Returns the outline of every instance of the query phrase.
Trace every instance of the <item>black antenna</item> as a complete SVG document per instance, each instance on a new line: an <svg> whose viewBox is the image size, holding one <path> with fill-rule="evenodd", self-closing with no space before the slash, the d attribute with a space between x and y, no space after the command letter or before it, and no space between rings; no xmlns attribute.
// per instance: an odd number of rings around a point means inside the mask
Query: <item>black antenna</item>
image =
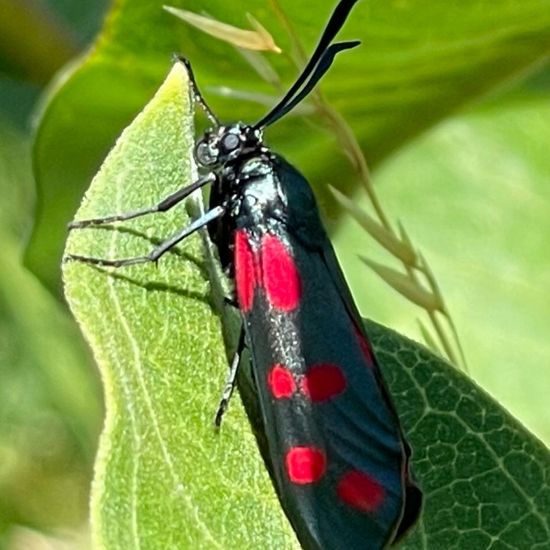
<svg viewBox="0 0 550 550"><path fill-rule="evenodd" d="M333 39L342 27L350 12L353 7L358 0L340 0L330 18L320 39L318 44L306 66L295 82L281 100L259 121L254 126L255 129L263 128L280 118L279 111L284 109L292 98L298 91L322 61L326 66L325 70L319 74L315 71L318 75L312 85L305 84L309 91L330 66L335 55L340 49L335 50L330 50L329 46ZM301 99L308 94L300 94ZM297 104L293 102L293 106ZM288 112L289 109L283 112Z"/></svg>
<svg viewBox="0 0 550 550"><path fill-rule="evenodd" d="M353 48L359 45L361 42L357 40L354 41L335 43L325 50L311 77L306 83L299 93L295 96L287 103L283 105L277 110L270 112L270 118L264 117L264 127L272 124L290 111L307 96L317 83L321 79L331 66L337 53L344 50Z"/></svg>
<svg viewBox="0 0 550 550"><path fill-rule="evenodd" d="M187 58L177 54L173 54L174 60L180 62L185 66L187 70L194 99L201 107L209 120L216 127L220 126L219 120L208 105L197 85L193 70L191 64Z"/></svg>

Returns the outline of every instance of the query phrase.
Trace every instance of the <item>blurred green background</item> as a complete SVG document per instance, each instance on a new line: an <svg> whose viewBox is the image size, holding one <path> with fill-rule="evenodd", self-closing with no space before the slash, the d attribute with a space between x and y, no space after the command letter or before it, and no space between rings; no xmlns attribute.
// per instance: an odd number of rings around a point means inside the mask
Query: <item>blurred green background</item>
<svg viewBox="0 0 550 550"><path fill-rule="evenodd" d="M22 257L32 227L36 203L36 189L32 171L31 151L37 105L53 75L91 42L99 29L107 2L75 2L64 0L11 2L0 0L0 186L2 197L0 204L0 229L3 253L0 272L0 548L18 549L51 548L85 548L87 544L87 514L89 488L96 445L102 419L101 391L97 373L86 347L59 294L51 294L23 264Z"/></svg>
<svg viewBox="0 0 550 550"><path fill-rule="evenodd" d="M323 86L329 100L350 123L373 170L373 180L388 218L401 221L415 244L429 260L457 327L472 377L544 441L550 445L550 415L546 403L550 385L550 250L547 240L550 229L550 67L550 3L543 1L447 2L411 0L363 1L342 35L363 39L362 52L337 64ZM184 25L161 10L162 2L114 2L99 41L89 50L109 8L107 0L0 0L0 226L2 249L0 268L0 548L81 548L87 545L87 505L95 449L102 419L101 391L97 371L61 296L59 263L66 227L86 187L119 132L147 101L167 73L171 51L182 51L191 58L206 89L221 117L253 119L266 110L261 104L220 96L219 86L277 96L233 48ZM323 185L329 183L355 196L368 208L347 160L317 120L307 125L291 117L270 132L270 141L303 170L316 188L339 254L363 314L421 341L417 321L424 313L389 288L357 259L358 252L388 264L386 253L333 204ZM248 10L268 27L285 53L293 49L284 25L272 16L273 2L243 2L238 9L215 0L171 2L245 28ZM334 2L324 0L320 11L310 15L306 2L280 2L297 29L308 52ZM287 56L266 55L286 83L295 72Z"/></svg>

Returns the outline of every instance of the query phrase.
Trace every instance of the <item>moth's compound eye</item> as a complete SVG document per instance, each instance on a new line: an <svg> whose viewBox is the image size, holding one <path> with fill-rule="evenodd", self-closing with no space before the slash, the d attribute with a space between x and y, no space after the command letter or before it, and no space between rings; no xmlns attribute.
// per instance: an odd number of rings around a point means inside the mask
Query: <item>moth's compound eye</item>
<svg viewBox="0 0 550 550"><path fill-rule="evenodd" d="M238 135L231 133L227 133L222 139L220 144L221 148L224 153L229 153L233 151L238 148L240 144L240 140Z"/></svg>
<svg viewBox="0 0 550 550"><path fill-rule="evenodd" d="M215 164L217 160L217 151L209 142L205 140L200 140L197 144L195 148L195 155L196 161L200 164L204 166Z"/></svg>

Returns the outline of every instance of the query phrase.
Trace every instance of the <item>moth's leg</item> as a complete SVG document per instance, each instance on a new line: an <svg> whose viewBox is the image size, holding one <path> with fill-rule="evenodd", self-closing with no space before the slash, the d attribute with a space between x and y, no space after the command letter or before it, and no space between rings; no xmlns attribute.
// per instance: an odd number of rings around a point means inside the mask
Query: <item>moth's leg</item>
<svg viewBox="0 0 550 550"><path fill-rule="evenodd" d="M167 211L179 203L196 190L207 184L215 181L215 175L211 173L204 176L187 186L181 188L158 203L152 206L129 212L98 218L73 221L68 225L69 230L82 228L94 225L100 225L119 221L123 221L132 219L153 213Z"/></svg>
<svg viewBox="0 0 550 550"><path fill-rule="evenodd" d="M238 303L235 297L233 296L224 296L223 300L225 304L237 309L239 308Z"/></svg>
<svg viewBox="0 0 550 550"><path fill-rule="evenodd" d="M232 359L226 381L219 404L215 417L214 423L218 429L221 425L222 419L224 414L227 409L236 384L236 380L240 359L245 346L245 335L244 322L241 326L238 344Z"/></svg>
<svg viewBox="0 0 550 550"><path fill-rule="evenodd" d="M186 227L178 232L155 248L148 255L124 259L109 259L97 258L73 254L69 254L65 256L65 261L77 261L100 266L121 267L150 262L155 262L164 254L181 241L214 220L222 216L225 210L222 206L217 206L209 211Z"/></svg>

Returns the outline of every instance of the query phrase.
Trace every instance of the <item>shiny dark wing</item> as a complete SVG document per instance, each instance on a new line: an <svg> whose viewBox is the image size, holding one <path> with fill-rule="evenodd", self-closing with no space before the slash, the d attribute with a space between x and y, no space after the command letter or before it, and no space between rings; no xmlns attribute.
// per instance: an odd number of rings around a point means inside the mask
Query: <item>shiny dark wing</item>
<svg viewBox="0 0 550 550"><path fill-rule="evenodd" d="M379 382L377 371L356 321L351 315L342 292L328 266L323 249L311 250L287 232L284 225L276 225L268 231L252 232L242 229L236 234L235 259L237 290L249 340L272 473L280 500L304 547L317 549L382 548L394 539L404 511L407 456L396 417Z"/></svg>

